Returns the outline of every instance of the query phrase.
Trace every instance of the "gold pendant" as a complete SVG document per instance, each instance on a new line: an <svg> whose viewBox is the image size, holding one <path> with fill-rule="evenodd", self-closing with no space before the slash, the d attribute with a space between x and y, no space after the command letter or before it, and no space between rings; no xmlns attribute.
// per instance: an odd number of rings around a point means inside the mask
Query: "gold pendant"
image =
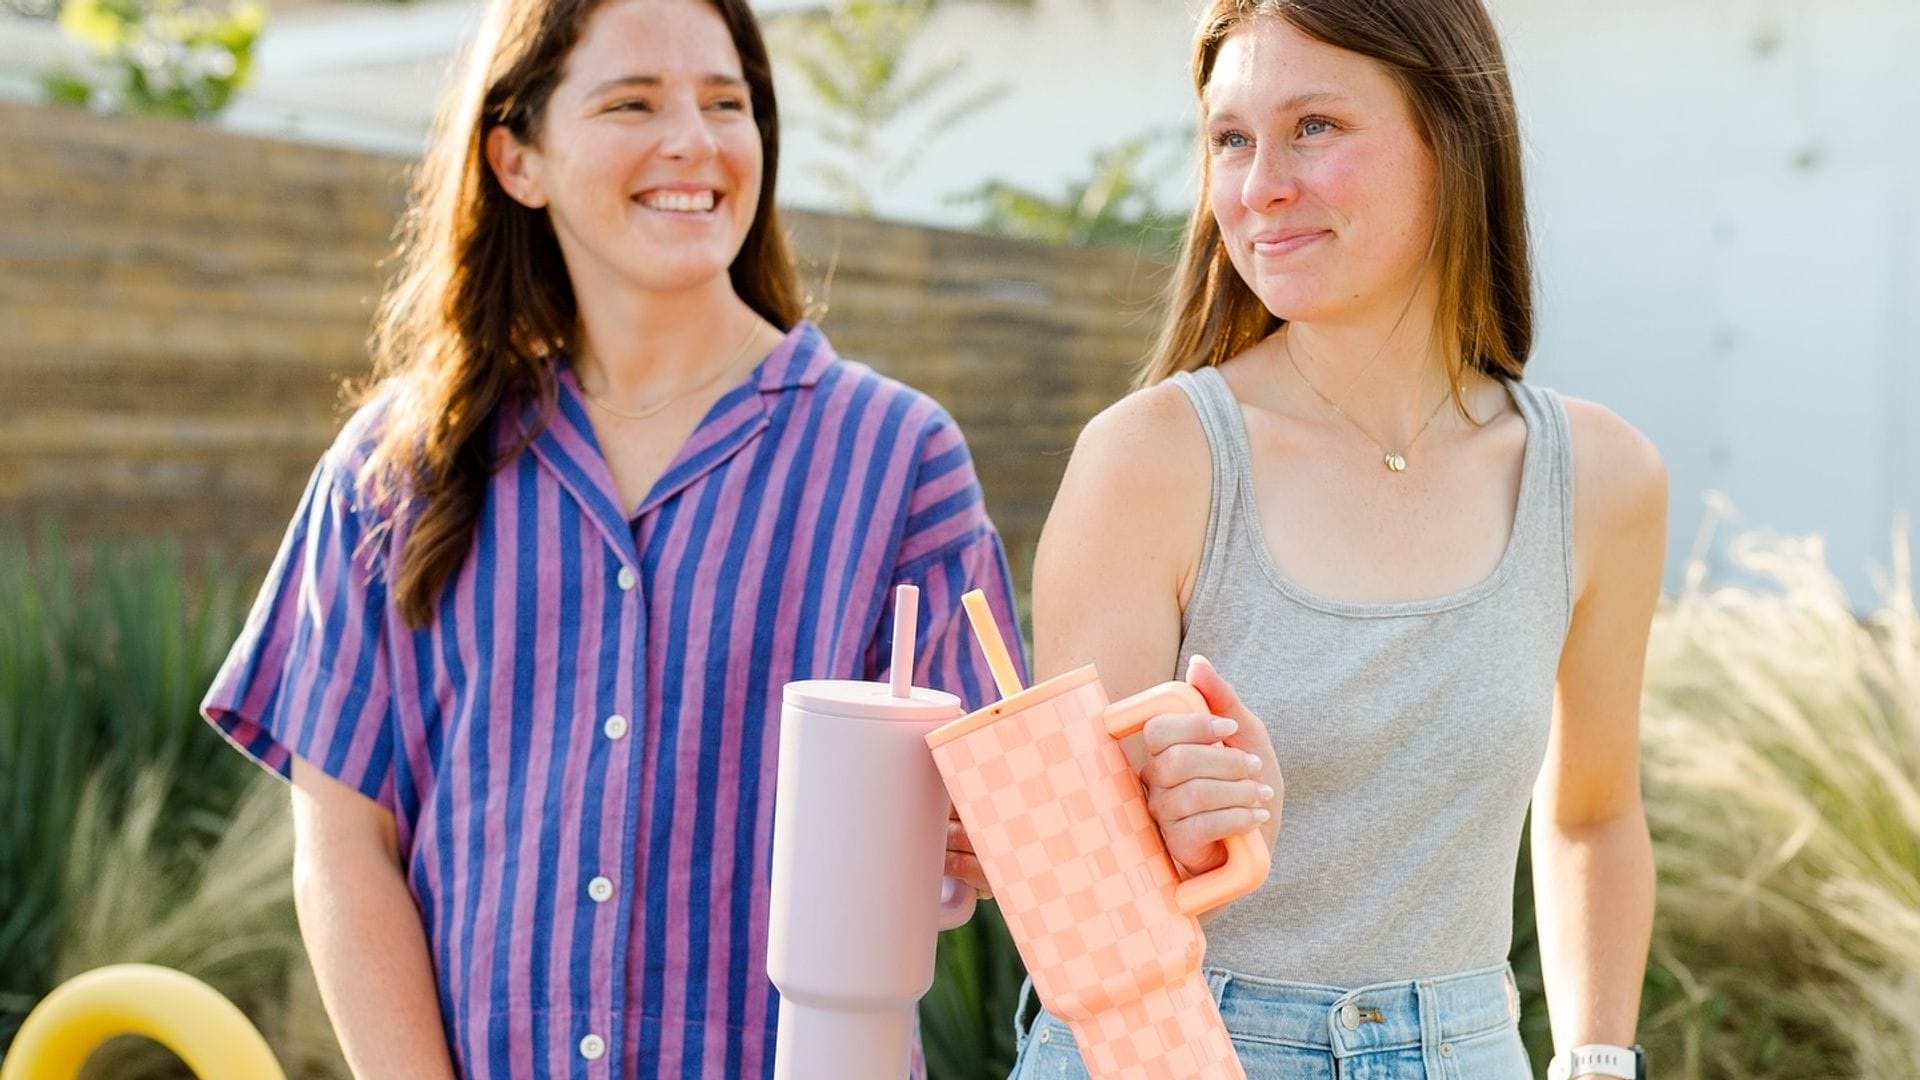
<svg viewBox="0 0 1920 1080"><path fill-rule="evenodd" d="M1396 452L1388 452L1384 458L1384 463L1389 470L1396 473L1403 472L1407 469L1406 459L1400 454Z"/></svg>

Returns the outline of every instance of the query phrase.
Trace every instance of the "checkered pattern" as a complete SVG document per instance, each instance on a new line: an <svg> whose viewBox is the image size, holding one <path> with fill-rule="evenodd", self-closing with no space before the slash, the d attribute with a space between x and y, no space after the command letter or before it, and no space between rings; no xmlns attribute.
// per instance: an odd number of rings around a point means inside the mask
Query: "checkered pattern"
<svg viewBox="0 0 1920 1080"><path fill-rule="evenodd" d="M1198 972L1205 944L1198 923L1175 906L1177 876L1146 806L1144 793L1120 746L1106 734L1101 719L1108 698L1095 680L1067 690L935 748L934 756L1039 995L1050 1011L1070 1024L1093 1080L1224 1080L1243 1076L1215 1006Z"/></svg>

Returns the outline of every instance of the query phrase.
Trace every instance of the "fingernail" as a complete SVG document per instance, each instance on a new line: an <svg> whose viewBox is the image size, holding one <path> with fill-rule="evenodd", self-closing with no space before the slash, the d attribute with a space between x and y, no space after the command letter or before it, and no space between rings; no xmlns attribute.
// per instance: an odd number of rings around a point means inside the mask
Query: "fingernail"
<svg viewBox="0 0 1920 1080"><path fill-rule="evenodd" d="M1264 764L1261 758L1257 754L1249 753L1246 755L1249 768L1257 772L1262 769Z"/></svg>
<svg viewBox="0 0 1920 1080"><path fill-rule="evenodd" d="M1229 718L1216 718L1212 721L1211 731L1214 735L1223 736L1231 734L1237 730L1237 723Z"/></svg>
<svg viewBox="0 0 1920 1080"><path fill-rule="evenodd" d="M1259 792L1261 800L1269 800L1273 798L1275 793L1274 789L1270 786L1262 784L1259 788Z"/></svg>
<svg viewBox="0 0 1920 1080"><path fill-rule="evenodd" d="M1262 808L1256 808L1253 813L1256 822L1260 823L1264 823L1270 820L1271 816L1270 812Z"/></svg>

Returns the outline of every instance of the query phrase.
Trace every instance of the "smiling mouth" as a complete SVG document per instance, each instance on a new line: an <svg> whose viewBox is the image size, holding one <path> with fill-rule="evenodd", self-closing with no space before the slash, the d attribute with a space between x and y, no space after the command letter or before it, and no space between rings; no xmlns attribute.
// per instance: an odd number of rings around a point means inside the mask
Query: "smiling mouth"
<svg viewBox="0 0 1920 1080"><path fill-rule="evenodd" d="M1299 234L1284 239L1265 241L1254 241L1253 248L1257 254L1270 256L1285 254L1315 242L1329 235L1324 231Z"/></svg>
<svg viewBox="0 0 1920 1080"><path fill-rule="evenodd" d="M635 200L645 207L660 212L683 214L698 214L711 213L720 200L715 191L709 190L694 192L656 190L643 193Z"/></svg>

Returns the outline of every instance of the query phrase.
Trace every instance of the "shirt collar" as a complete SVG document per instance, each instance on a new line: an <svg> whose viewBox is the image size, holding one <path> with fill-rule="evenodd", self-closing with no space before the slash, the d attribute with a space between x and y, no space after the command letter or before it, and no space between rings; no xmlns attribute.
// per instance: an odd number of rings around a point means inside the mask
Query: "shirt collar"
<svg viewBox="0 0 1920 1080"><path fill-rule="evenodd" d="M812 321L800 320L768 355L759 368L758 389L764 393L812 386L818 383L837 357L824 335Z"/></svg>

